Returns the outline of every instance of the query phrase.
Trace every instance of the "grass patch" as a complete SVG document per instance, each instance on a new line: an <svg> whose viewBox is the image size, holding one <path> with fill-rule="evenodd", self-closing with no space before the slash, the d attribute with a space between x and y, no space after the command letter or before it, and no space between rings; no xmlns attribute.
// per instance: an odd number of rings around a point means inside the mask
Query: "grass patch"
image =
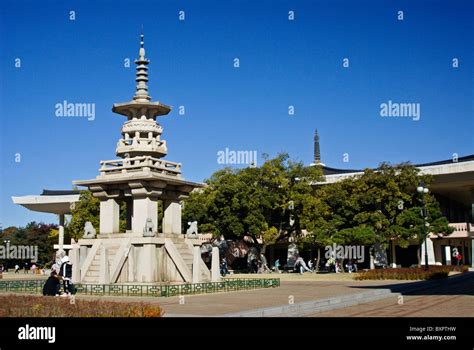
<svg viewBox="0 0 474 350"><path fill-rule="evenodd" d="M357 280L430 280L447 278L450 272L459 272L463 273L468 271L468 267L463 265L464 266L430 266L428 271L425 271L424 267L418 268L399 268L377 269L357 273L354 277Z"/></svg>
<svg viewBox="0 0 474 350"><path fill-rule="evenodd" d="M145 303L133 302L117 302L97 300L82 300L77 298L71 299L68 297L51 297L28 295L5 294L7 295L0 295L0 317L160 317L164 314L159 306Z"/></svg>

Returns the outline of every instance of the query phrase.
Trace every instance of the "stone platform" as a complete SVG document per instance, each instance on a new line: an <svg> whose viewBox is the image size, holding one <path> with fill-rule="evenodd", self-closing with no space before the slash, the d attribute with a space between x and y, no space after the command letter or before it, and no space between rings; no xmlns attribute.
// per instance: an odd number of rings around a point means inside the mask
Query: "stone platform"
<svg viewBox="0 0 474 350"><path fill-rule="evenodd" d="M200 248L201 242L197 239L187 238L183 235L169 234L162 234L155 237L145 237L135 234L124 233L120 234L100 234L94 239L80 239L75 245L71 254L73 265L81 268L75 268L73 279L76 283L96 283L101 284L120 283L191 282L209 281L211 278L209 270L201 258Z"/></svg>

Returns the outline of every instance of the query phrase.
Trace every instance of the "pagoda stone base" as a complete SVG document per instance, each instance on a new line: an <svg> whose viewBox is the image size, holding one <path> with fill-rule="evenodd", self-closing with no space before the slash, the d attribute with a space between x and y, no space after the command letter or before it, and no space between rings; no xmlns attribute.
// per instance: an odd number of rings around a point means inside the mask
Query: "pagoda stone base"
<svg viewBox="0 0 474 350"><path fill-rule="evenodd" d="M100 234L94 239L80 239L74 246L71 256L74 266L79 268L74 268L73 279L76 283L104 284L123 283L151 283L168 282L197 283L211 280L211 274L200 255L200 240L195 238L187 238L183 235L171 234L160 234L155 237L145 237L130 233L121 233L117 234Z"/></svg>

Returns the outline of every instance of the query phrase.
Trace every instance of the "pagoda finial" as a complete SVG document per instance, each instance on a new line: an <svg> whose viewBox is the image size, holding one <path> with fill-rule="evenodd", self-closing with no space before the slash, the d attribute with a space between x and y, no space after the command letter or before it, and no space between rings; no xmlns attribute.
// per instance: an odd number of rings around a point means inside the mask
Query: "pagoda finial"
<svg viewBox="0 0 474 350"><path fill-rule="evenodd" d="M321 164L320 146L319 143L319 137L317 129L315 129L314 140L314 164Z"/></svg>
<svg viewBox="0 0 474 350"><path fill-rule="evenodd" d="M133 99L138 102L147 102L151 100L151 98L148 94L148 88L147 84L148 80L148 69L147 65L149 64L149 60L145 58L144 37L143 28L142 24L142 29L140 37L140 41L139 58L135 62L136 66L137 64L136 71L136 83L137 81L136 91L135 95Z"/></svg>

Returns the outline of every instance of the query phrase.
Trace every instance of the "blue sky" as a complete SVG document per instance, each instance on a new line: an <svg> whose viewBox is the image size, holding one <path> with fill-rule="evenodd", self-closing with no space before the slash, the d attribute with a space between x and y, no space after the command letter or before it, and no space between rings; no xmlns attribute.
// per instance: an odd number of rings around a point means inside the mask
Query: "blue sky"
<svg viewBox="0 0 474 350"><path fill-rule="evenodd" d="M56 222L53 215L32 212L12 204L11 195L39 194L44 189L70 189L74 180L94 178L98 174L99 160L115 159L115 148L125 117L111 113L112 103L129 101L135 92L134 67L124 68L124 58L137 58L140 28L144 25L147 56L151 61L149 91L153 99L175 107L169 115L158 120L164 127L163 139L168 143L168 160L182 162L184 177L189 180L202 181L223 166L217 163L217 152L226 148L233 150L254 150L272 155L285 151L293 158L309 163L313 160L313 129L319 130L323 163L340 168L361 168L375 166L384 161L421 163L451 158L453 152L462 156L474 153L474 47L474 2L466 0L438 1L275 1L7 1L0 4L0 62L1 178L0 220L4 226L23 225L32 220ZM421 104L421 118L417 122L407 118L381 118L380 104L389 101ZM55 105L65 100L74 103L96 103L96 115L93 121L82 118L59 118L55 116ZM185 105L186 115L179 115L176 108ZM240 68L233 68L233 58L240 58ZM452 58L459 58L459 68L452 68ZM295 21L288 21L289 10L295 11ZM397 13L404 10L404 21L397 20ZM343 68L343 58L349 58L349 68ZM294 105L295 115L288 115L289 105ZM179 21L178 13L185 11L185 21ZM69 20L69 11L75 11L76 20ZM21 58L21 68L14 67L16 58ZM342 161L344 153L349 154L349 162ZM21 162L15 162L16 153L21 154Z"/></svg>

